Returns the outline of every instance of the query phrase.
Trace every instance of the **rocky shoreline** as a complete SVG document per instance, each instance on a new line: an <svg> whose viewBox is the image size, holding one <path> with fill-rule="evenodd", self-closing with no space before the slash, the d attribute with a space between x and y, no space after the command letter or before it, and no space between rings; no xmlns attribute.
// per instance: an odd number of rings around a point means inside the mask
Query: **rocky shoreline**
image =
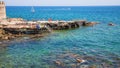
<svg viewBox="0 0 120 68"><path fill-rule="evenodd" d="M16 39L22 37L29 37L30 39L35 38L37 38L45 36L45 33L49 33L55 30L64 30L68 29L67 30L69 29L78 28L82 26L93 26L99 23L93 22L89 22L84 20L76 21L42 21L28 22L30 21L25 22L22 18L22 22L24 23L16 23L11 22L8 24L5 23L1 24L0 25L0 43L1 45L5 42ZM13 19L14 22L19 21L19 19ZM20 21L21 22L21 18Z"/></svg>
<svg viewBox="0 0 120 68"><path fill-rule="evenodd" d="M48 32L43 33L39 34L27 34L29 35L25 34L14 34L4 31L6 30L0 29L0 46L7 46L7 44L9 44L17 40L18 41L28 40L32 40L38 38L43 37L49 34L48 33Z"/></svg>

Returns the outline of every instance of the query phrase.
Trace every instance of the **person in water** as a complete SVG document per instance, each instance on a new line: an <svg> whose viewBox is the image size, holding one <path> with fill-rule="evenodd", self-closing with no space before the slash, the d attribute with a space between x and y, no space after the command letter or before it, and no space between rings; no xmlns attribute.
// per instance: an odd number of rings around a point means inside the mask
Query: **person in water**
<svg viewBox="0 0 120 68"><path fill-rule="evenodd" d="M114 26L116 24L111 23L107 24L110 26Z"/></svg>

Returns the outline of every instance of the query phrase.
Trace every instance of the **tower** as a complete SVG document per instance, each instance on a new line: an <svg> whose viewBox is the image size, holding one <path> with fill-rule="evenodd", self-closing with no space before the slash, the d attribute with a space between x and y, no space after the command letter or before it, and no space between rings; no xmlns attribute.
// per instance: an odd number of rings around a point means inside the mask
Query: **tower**
<svg viewBox="0 0 120 68"><path fill-rule="evenodd" d="M4 1L0 1L0 19L2 19L6 18L6 9Z"/></svg>

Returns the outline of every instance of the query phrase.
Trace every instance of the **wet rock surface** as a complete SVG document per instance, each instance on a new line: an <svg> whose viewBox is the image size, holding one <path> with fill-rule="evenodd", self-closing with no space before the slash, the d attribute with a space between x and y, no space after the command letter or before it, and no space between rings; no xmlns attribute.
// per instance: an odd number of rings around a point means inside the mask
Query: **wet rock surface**
<svg viewBox="0 0 120 68"><path fill-rule="evenodd" d="M54 56L56 57L48 56L43 59L44 62L47 62L48 65L51 65L55 68L118 68L119 67L119 64L120 63L116 63L114 64L110 61L104 59L91 56L82 56L78 54L70 53L63 53L65 54L61 54ZM120 61L119 59L118 61ZM117 66L116 64L117 64L118 64Z"/></svg>
<svg viewBox="0 0 120 68"><path fill-rule="evenodd" d="M83 20L79 21L69 22L65 22L51 23L46 23L44 24L54 30L62 30L69 29L78 28L82 26L93 26L99 23L93 22L89 22L84 20L82 21Z"/></svg>
<svg viewBox="0 0 120 68"><path fill-rule="evenodd" d="M0 29L0 46L9 46L7 45L13 42L16 42L25 40L30 41L28 40L33 40L37 38L43 37L48 34L47 32L39 34L29 34L31 35L27 34L29 35L25 34L14 34L7 32L6 32L2 29Z"/></svg>
<svg viewBox="0 0 120 68"><path fill-rule="evenodd" d="M75 21L73 22L65 22L51 23L45 23L44 25L48 27L45 27L38 29L24 28L26 29L20 28L20 29L16 27L17 28L6 28L8 27L4 28L2 27L0 30L0 41L1 43L0 44L2 44L2 42L8 40L8 41L11 40L21 37L23 37L27 36L28 37L29 35L30 39L35 38L41 37L44 36L40 34L45 33L49 33L53 30L61 30L70 29L77 28L81 26L92 26L98 23L93 22L81 21Z"/></svg>

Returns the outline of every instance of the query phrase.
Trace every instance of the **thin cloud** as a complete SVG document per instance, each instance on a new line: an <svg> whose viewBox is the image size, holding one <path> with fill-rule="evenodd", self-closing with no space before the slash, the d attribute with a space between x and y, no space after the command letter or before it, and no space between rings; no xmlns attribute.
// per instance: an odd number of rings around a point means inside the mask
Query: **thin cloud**
<svg viewBox="0 0 120 68"><path fill-rule="evenodd" d="M11 6L105 6L110 5L111 6L116 5L120 5L120 0L5 0L6 4L6 5Z"/></svg>

